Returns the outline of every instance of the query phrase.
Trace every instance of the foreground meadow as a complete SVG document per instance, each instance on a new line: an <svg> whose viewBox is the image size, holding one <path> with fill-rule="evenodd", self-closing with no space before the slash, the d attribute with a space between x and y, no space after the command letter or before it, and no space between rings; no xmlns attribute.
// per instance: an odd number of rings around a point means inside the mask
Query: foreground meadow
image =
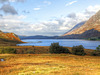
<svg viewBox="0 0 100 75"><path fill-rule="evenodd" d="M5 61L0 62L0 75L100 75L100 57L94 56L87 56L89 55L83 56L79 56L68 54L0 54L0 58L4 58Z"/></svg>

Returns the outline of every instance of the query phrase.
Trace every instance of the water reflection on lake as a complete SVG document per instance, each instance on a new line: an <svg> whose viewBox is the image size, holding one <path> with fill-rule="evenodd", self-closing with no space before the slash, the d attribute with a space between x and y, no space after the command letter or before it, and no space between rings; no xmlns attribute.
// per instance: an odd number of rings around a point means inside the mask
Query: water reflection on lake
<svg viewBox="0 0 100 75"><path fill-rule="evenodd" d="M4 61L4 59L0 59L0 61Z"/></svg>

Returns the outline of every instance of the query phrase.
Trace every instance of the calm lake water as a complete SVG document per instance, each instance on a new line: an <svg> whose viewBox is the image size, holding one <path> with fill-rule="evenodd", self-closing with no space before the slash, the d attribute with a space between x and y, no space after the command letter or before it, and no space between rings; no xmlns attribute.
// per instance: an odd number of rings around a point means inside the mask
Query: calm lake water
<svg viewBox="0 0 100 75"><path fill-rule="evenodd" d="M97 46L100 45L100 41L92 41L77 39L26 39L21 41L27 42L29 43L17 44L20 46L49 46L52 44L50 43L55 43L60 42L58 43L62 46L71 47L79 45L83 45L85 47L83 48L90 49L96 49Z"/></svg>

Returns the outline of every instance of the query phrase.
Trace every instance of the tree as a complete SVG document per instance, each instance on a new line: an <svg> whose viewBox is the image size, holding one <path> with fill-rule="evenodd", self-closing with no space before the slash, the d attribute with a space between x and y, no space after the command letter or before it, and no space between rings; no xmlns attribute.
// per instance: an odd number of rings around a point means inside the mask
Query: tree
<svg viewBox="0 0 100 75"><path fill-rule="evenodd" d="M94 50L91 54L91 55L96 56L100 56L100 45L95 49L97 50Z"/></svg>
<svg viewBox="0 0 100 75"><path fill-rule="evenodd" d="M59 43L53 43L50 45L49 52L52 53L59 53L57 54L62 53L70 53L70 52L67 48L63 48L65 47L59 45Z"/></svg>
<svg viewBox="0 0 100 75"><path fill-rule="evenodd" d="M100 51L100 44L96 49L96 50Z"/></svg>
<svg viewBox="0 0 100 75"><path fill-rule="evenodd" d="M81 45L77 46L73 46L72 49L72 54L78 55L82 55L83 56L87 54L84 52L84 47Z"/></svg>

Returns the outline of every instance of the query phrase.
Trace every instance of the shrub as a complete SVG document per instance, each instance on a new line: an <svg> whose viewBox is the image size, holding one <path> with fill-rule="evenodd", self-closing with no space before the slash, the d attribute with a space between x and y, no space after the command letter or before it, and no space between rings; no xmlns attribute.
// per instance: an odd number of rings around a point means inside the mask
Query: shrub
<svg viewBox="0 0 100 75"><path fill-rule="evenodd" d="M78 55L82 55L83 56L87 54L84 52L84 47L81 45L77 46L73 46L72 49L72 54Z"/></svg>
<svg viewBox="0 0 100 75"><path fill-rule="evenodd" d="M100 44L96 49L96 50L100 51Z"/></svg>
<svg viewBox="0 0 100 75"><path fill-rule="evenodd" d="M35 51L32 49L17 49L16 52L16 54L35 54Z"/></svg>
<svg viewBox="0 0 100 75"><path fill-rule="evenodd" d="M52 53L59 53L57 54L62 53L70 53L68 49L63 47L64 46L60 46L59 43L53 43L50 45L49 52Z"/></svg>
<svg viewBox="0 0 100 75"><path fill-rule="evenodd" d="M0 54L3 54L3 50L1 48L0 50Z"/></svg>
<svg viewBox="0 0 100 75"><path fill-rule="evenodd" d="M15 54L16 53L16 49L8 47L6 48L1 48L0 50L0 54Z"/></svg>
<svg viewBox="0 0 100 75"><path fill-rule="evenodd" d="M18 49L7 47L0 47L0 54L35 54L35 53L34 49L26 49L28 48L24 49Z"/></svg>
<svg viewBox="0 0 100 75"><path fill-rule="evenodd" d="M24 54L24 50L22 49L17 49L16 52L16 54Z"/></svg>
<svg viewBox="0 0 100 75"><path fill-rule="evenodd" d="M34 50L28 49L25 54L35 54Z"/></svg>
<svg viewBox="0 0 100 75"><path fill-rule="evenodd" d="M95 50L90 54L93 56L100 56L100 51Z"/></svg>
<svg viewBox="0 0 100 75"><path fill-rule="evenodd" d="M100 45L95 49L97 50L95 50L90 54L93 56L100 56Z"/></svg>

